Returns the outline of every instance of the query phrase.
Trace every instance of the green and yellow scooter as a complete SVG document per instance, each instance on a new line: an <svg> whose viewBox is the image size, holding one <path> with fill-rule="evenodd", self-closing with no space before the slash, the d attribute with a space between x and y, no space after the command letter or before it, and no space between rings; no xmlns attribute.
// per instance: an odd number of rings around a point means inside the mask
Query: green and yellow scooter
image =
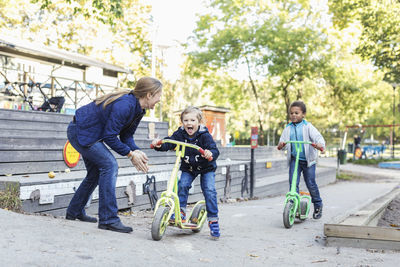
<svg viewBox="0 0 400 267"><path fill-rule="evenodd" d="M176 145L175 152L176 150L176 160L167 186L167 190L161 193L161 197L156 203L151 230L152 238L157 241L162 239L168 225L171 225L183 229L190 229L196 233L200 232L207 217L205 202L204 200L198 201L193 208L187 218L187 223L183 223L180 214L180 205L178 195L178 174L181 161L185 154L185 149L188 148L199 150L200 154L204 155L204 150L196 145L169 139L164 139L159 141L158 145L165 143L171 143ZM170 219L173 213L176 214L174 223L169 222ZM155 148L152 144L150 147ZM207 160L211 161L212 157Z"/></svg>

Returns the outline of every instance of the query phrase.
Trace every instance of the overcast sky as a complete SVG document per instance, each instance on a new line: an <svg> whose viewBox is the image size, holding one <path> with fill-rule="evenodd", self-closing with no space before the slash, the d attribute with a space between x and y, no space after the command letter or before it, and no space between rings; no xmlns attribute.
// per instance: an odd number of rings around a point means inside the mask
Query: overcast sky
<svg viewBox="0 0 400 267"><path fill-rule="evenodd" d="M202 0L152 0L153 8L153 15L155 19L157 30L157 43L164 45L170 45L176 40L180 42L185 42L187 37L189 36L195 27L196 18L195 13L202 10Z"/></svg>

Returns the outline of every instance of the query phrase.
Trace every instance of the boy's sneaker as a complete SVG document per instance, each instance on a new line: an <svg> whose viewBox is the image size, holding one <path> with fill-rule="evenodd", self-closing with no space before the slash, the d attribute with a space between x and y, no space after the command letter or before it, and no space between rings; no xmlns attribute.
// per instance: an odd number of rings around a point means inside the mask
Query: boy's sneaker
<svg viewBox="0 0 400 267"><path fill-rule="evenodd" d="M209 221L210 235L214 238L219 238L220 236L220 232L219 225L218 221Z"/></svg>
<svg viewBox="0 0 400 267"><path fill-rule="evenodd" d="M180 210L182 223L186 223L186 215L185 213L182 209ZM170 218L169 222L171 223L175 223L175 214L173 213Z"/></svg>
<svg viewBox="0 0 400 267"><path fill-rule="evenodd" d="M314 209L313 218L316 219L320 219L322 216L322 206L320 207L318 207Z"/></svg>

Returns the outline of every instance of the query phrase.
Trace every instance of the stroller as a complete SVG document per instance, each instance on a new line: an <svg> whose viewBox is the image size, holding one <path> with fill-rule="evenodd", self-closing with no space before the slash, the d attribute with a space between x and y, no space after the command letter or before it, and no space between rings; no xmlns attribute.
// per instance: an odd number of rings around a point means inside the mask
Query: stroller
<svg viewBox="0 0 400 267"><path fill-rule="evenodd" d="M51 97L50 99L46 99L45 101L40 108L37 109L40 111L48 112L46 111L53 112L60 112L65 102L65 98L62 96L59 96L55 97Z"/></svg>

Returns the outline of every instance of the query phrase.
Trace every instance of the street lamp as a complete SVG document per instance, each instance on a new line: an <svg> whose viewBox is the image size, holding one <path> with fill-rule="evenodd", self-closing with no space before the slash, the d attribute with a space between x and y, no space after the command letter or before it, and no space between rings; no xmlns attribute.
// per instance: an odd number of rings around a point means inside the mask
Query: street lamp
<svg viewBox="0 0 400 267"><path fill-rule="evenodd" d="M392 134L392 158L396 157L395 156L395 147L394 143L395 133L395 112L396 108L395 101L396 96L395 91L396 93L396 87L398 87L398 84L396 83L392 83L394 84L391 84L393 88L393 117Z"/></svg>

